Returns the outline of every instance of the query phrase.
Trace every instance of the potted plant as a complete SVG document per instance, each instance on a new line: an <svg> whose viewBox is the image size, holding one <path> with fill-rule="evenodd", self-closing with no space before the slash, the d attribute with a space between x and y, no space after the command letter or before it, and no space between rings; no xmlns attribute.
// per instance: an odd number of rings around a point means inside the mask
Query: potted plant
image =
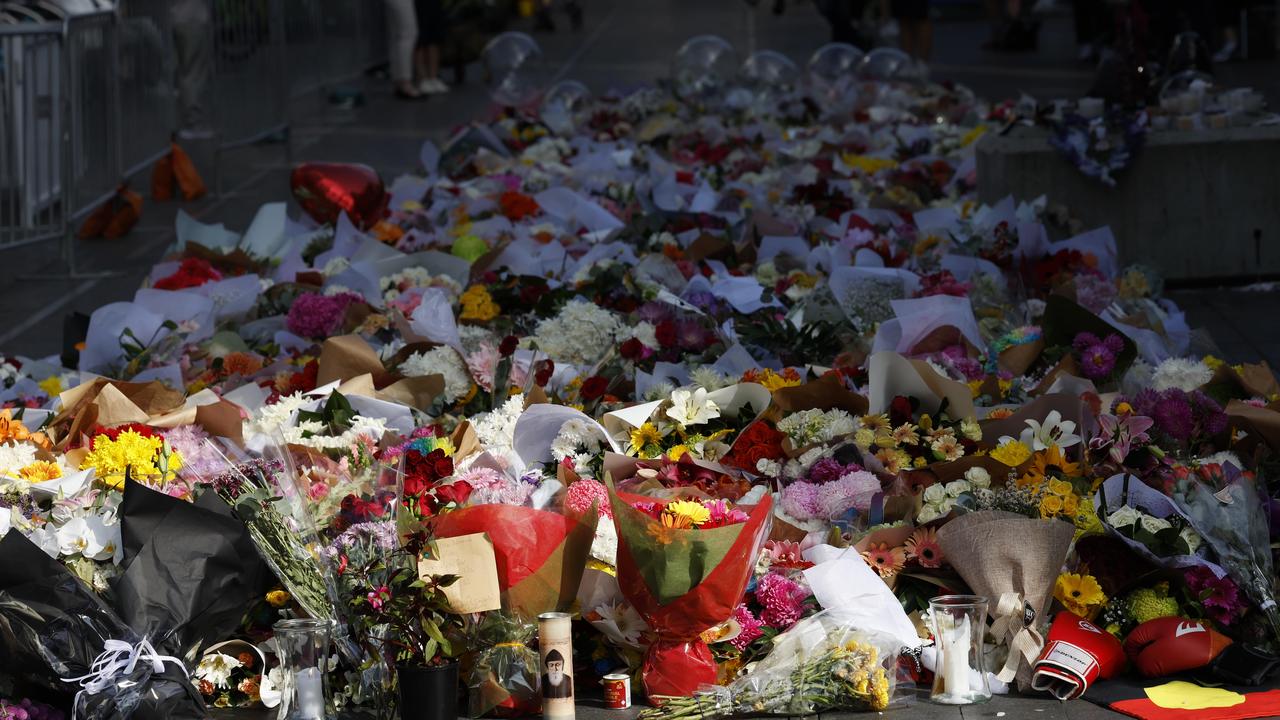
<svg viewBox="0 0 1280 720"><path fill-rule="evenodd" d="M409 538L397 548L354 570L366 588L364 594L354 594L351 601L353 611L372 631L368 636L381 638L382 646L379 650L388 664L394 663L398 682L401 719L452 720L457 719L458 665L456 661L462 618L450 612L443 589L459 580L457 575L419 577L417 561L425 547L422 534Z"/></svg>

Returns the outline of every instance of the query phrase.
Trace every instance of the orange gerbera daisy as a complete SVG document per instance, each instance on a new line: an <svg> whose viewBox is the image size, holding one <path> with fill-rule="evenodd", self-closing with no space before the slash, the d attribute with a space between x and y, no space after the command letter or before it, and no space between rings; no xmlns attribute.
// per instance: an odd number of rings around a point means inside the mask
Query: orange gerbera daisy
<svg viewBox="0 0 1280 720"><path fill-rule="evenodd" d="M884 578L891 577L901 570L906 560L906 551L901 547L891 547L886 543L868 544L867 550L862 553L863 558Z"/></svg>
<svg viewBox="0 0 1280 720"><path fill-rule="evenodd" d="M943 553L939 544L936 531L933 527L917 528L905 543L905 550L907 555L916 559L922 567L935 568L942 566Z"/></svg>
<svg viewBox="0 0 1280 720"><path fill-rule="evenodd" d="M1031 464L1024 475L1018 480L1018 485L1023 487L1043 484L1047 478L1062 476L1072 477L1079 475L1079 463L1068 462L1060 447L1053 445L1045 450L1034 453L1032 459Z"/></svg>

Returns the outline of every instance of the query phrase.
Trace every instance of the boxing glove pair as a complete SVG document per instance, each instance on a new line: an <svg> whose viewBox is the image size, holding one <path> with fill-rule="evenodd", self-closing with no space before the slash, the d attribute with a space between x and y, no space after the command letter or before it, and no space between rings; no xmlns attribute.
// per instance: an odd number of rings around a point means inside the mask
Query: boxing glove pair
<svg viewBox="0 0 1280 720"><path fill-rule="evenodd" d="M1125 654L1118 640L1103 629L1086 620L1068 612L1060 612L1055 618L1047 637L1045 647L1033 667L1032 688L1045 691L1063 701L1071 700L1083 694L1092 682L1114 676L1125 666Z"/></svg>

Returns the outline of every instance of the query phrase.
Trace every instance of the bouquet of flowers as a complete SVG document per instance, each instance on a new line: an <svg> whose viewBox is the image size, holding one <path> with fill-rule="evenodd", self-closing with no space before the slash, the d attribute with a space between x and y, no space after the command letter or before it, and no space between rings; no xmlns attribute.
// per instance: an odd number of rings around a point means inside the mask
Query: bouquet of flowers
<svg viewBox="0 0 1280 720"><path fill-rule="evenodd" d="M773 650L748 672L727 686L700 689L696 696L667 699L663 706L641 712L641 720L656 720L686 718L719 718L734 715L771 715L806 716L825 711L882 711L888 707L894 690L894 671L901 646L899 642L882 634L864 631L833 613L823 612L801 621L775 639Z"/></svg>
<svg viewBox="0 0 1280 720"><path fill-rule="evenodd" d="M701 685L716 682L717 666L706 643L700 638L704 631L730 619L752 575L759 549L768 535L772 501L768 495L747 514L722 500L675 499L667 501L621 495L611 490L610 497L618 539L618 579L622 592L657 636L646 654L640 674L649 698L688 697Z"/></svg>

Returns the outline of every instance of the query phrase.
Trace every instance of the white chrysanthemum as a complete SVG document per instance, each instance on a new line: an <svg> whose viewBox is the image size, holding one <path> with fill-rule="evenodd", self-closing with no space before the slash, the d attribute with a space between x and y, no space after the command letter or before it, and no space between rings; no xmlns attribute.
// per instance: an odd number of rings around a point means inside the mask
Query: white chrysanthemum
<svg viewBox="0 0 1280 720"><path fill-rule="evenodd" d="M464 360L452 347L440 346L424 352L415 352L399 365L400 372L408 377L417 377L438 374L444 378L445 387L443 397L446 404L451 404L466 396L470 392L472 380Z"/></svg>
<svg viewBox="0 0 1280 720"><path fill-rule="evenodd" d="M710 391L714 391L728 386L733 381L730 377L719 372L709 365L701 365L690 372L690 379L692 384Z"/></svg>
<svg viewBox="0 0 1280 720"><path fill-rule="evenodd" d="M571 279L570 285L580 285L590 281L594 272L599 271L603 271L618 263L613 259L607 258L595 261L594 263L588 263L577 270Z"/></svg>
<svg viewBox="0 0 1280 720"><path fill-rule="evenodd" d="M809 409L792 413L777 423L777 429L790 437L793 444L798 447L818 443L825 443L837 437L851 433L856 429L853 418L848 412L838 409L826 411L815 409Z"/></svg>
<svg viewBox="0 0 1280 720"><path fill-rule="evenodd" d="M300 409L313 402L314 398L309 398L300 393L280 397L276 403L263 406L244 423L244 435L264 435L271 436L283 432L284 428L292 424L293 415Z"/></svg>
<svg viewBox="0 0 1280 720"><path fill-rule="evenodd" d="M1151 380L1153 389L1160 391L1174 388L1189 392L1197 389L1209 382L1212 378L1214 373L1203 361L1190 359L1170 358L1162 362L1156 367Z"/></svg>
<svg viewBox="0 0 1280 720"><path fill-rule="evenodd" d="M517 421L524 410L524 395L515 393L500 407L494 411L480 414L471 419L471 424L484 448L496 456L504 456L512 450L514 439L514 429Z"/></svg>
<svg viewBox="0 0 1280 720"><path fill-rule="evenodd" d="M663 381L655 384L647 389L644 395L644 400L648 402L667 399L676 390L671 383Z"/></svg>
<svg viewBox="0 0 1280 720"><path fill-rule="evenodd" d="M303 422L294 427L283 428L285 442L322 450L340 450L349 448L363 437L375 443L379 442L387 431L385 419L357 415L352 418L350 428L338 435L328 435L324 434L327 429L323 424L312 421Z"/></svg>
<svg viewBox="0 0 1280 720"><path fill-rule="evenodd" d="M574 458L575 466L585 466L592 456L600 451L602 446L599 432L589 425L582 419L575 418L567 421L562 425L556 437L551 444L551 449L554 459L560 460L566 457ZM578 463L579 456L585 457L585 462Z"/></svg>
<svg viewBox="0 0 1280 720"><path fill-rule="evenodd" d="M623 328L619 333L617 339L620 343L632 338L638 339L644 347L654 350L660 349L660 344L656 337L656 327L647 321L641 321L634 326L629 328Z"/></svg>
<svg viewBox="0 0 1280 720"><path fill-rule="evenodd" d="M555 361L583 365L593 364L614 344L621 329L621 323L613 313L583 300L574 300L567 303L557 316L541 321L535 330L535 339L538 347Z"/></svg>
<svg viewBox="0 0 1280 720"><path fill-rule="evenodd" d="M0 446L0 475L16 476L18 471L34 462L36 458L36 448L28 443L5 443Z"/></svg>

